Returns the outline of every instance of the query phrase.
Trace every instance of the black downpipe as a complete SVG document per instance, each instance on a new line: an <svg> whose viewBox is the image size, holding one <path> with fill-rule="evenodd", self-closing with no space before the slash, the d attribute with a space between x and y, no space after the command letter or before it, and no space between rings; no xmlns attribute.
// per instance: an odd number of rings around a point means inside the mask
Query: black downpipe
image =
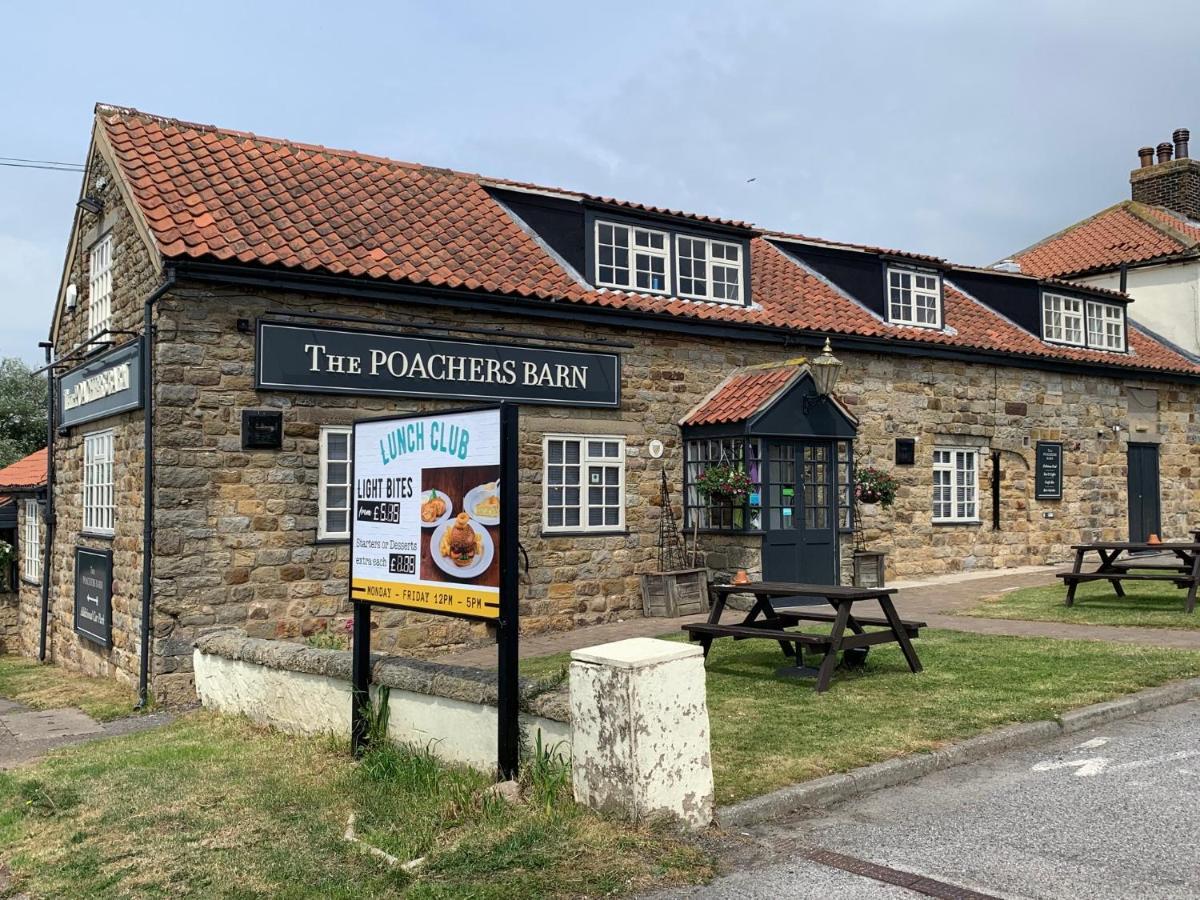
<svg viewBox="0 0 1200 900"><path fill-rule="evenodd" d="M41 576L39 640L38 659L42 663L46 660L49 608L49 593L51 556L55 533L55 490L54 485L55 463L55 395L57 388L54 372L52 367L53 343L43 342L40 346L44 349L47 368L48 393L47 398L47 465L45 515L45 538Z"/></svg>
<svg viewBox="0 0 1200 900"><path fill-rule="evenodd" d="M1001 511L1000 507L1001 497L1001 482L1002 478L1001 463L1001 451L992 451L992 481L991 485L992 503L992 527L993 531L999 531L1001 526Z"/></svg>
<svg viewBox="0 0 1200 900"><path fill-rule="evenodd" d="M1128 269L1127 263L1121 263L1119 271L1119 291L1122 293L1127 293Z"/></svg>
<svg viewBox="0 0 1200 900"><path fill-rule="evenodd" d="M142 387L144 420L143 450L144 456L141 622L138 701L135 708L144 708L148 703L150 642L152 609L153 519L154 436L153 427L153 366L154 332L152 312L153 304L175 285L175 272L169 269L163 282L144 302L143 331Z"/></svg>

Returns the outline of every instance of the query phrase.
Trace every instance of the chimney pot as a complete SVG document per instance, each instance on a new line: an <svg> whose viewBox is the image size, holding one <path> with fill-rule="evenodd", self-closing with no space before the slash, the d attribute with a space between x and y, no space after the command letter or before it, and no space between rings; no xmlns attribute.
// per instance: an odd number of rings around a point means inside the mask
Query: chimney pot
<svg viewBox="0 0 1200 900"><path fill-rule="evenodd" d="M1138 149L1138 153L1141 169L1153 165L1154 147L1146 146Z"/></svg>
<svg viewBox="0 0 1200 900"><path fill-rule="evenodd" d="M1181 128L1174 131L1172 137L1174 144L1175 157L1178 159L1187 159L1189 154L1188 145L1190 135L1189 129Z"/></svg>
<svg viewBox="0 0 1200 900"><path fill-rule="evenodd" d="M1163 142L1157 145L1157 162L1160 164L1171 161L1172 157L1173 148L1171 144L1167 142Z"/></svg>

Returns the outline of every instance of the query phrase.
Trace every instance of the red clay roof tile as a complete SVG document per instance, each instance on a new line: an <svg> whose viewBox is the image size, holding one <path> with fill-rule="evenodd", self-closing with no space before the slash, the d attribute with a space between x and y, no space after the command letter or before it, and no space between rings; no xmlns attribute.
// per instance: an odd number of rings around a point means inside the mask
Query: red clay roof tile
<svg viewBox="0 0 1200 900"><path fill-rule="evenodd" d="M945 331L890 325L786 255L765 236L751 237L751 306L691 301L592 288L582 284L519 225L490 194L487 186L536 187L344 151L282 141L109 107L96 111L121 172L164 257L253 263L420 285L451 286L534 299L565 301L613 309L792 330L850 335L1029 356L1200 374L1200 368L1157 342L1133 330L1129 355L1050 346L952 287L945 292ZM935 257L792 236L799 240L936 261ZM692 216L694 220L741 226L732 220ZM636 204L618 203L629 208L656 210ZM591 196L558 190L561 194L582 198Z"/></svg>
<svg viewBox="0 0 1200 900"><path fill-rule="evenodd" d="M19 460L0 470L0 490L25 490L37 488L45 485L47 481L47 450L43 448Z"/></svg>
<svg viewBox="0 0 1200 900"><path fill-rule="evenodd" d="M1135 263L1195 251L1200 243L1200 224L1189 221L1165 209L1131 201L1125 201L1071 226L1012 256L1024 273L1041 277L1068 276L1088 271L1119 267L1123 263Z"/></svg>
<svg viewBox="0 0 1200 900"><path fill-rule="evenodd" d="M787 365L768 369L756 369L744 370L728 377L714 392L687 415L681 424L688 425L704 425L739 422L748 419L763 408L799 374L799 365Z"/></svg>

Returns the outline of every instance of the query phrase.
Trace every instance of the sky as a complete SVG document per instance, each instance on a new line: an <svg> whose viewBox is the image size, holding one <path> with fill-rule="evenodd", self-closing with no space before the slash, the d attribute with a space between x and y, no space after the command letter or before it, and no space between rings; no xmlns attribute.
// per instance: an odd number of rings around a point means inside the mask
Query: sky
<svg viewBox="0 0 1200 900"><path fill-rule="evenodd" d="M113 2L97 17L95 3L26 3L7 7L5 53L0 55L0 157L84 161L96 101L236 129L753 222L774 229L933 254L960 262L985 265L1124 198L1138 147L1166 141L1177 127L1190 127L1200 149L1200 3L1158 0L1152 5L1124 2L917 0L902 2L627 2L287 3L208 0L203 4ZM39 362L57 290L81 175L0 166L0 354Z"/></svg>

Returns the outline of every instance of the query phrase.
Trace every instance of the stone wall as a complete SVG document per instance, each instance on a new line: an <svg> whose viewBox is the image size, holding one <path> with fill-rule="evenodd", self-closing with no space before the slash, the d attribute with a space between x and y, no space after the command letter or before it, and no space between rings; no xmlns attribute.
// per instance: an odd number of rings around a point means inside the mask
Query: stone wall
<svg viewBox="0 0 1200 900"><path fill-rule="evenodd" d="M347 425L356 417L452 406L456 404L259 391L253 388L254 336L238 331L237 320L290 311L365 316L403 325L453 329L463 318L428 306L394 305L182 285L159 305L155 664L157 691L187 688L191 640L203 628L236 624L261 637L297 637L340 624L347 615L348 546L317 541L318 435L322 424ZM888 551L890 576L932 575L970 569L1057 562L1078 539L1124 535L1128 387L1158 388L1157 425L1141 439L1162 441L1164 533L1182 535L1200 485L1200 444L1194 388L910 357L838 352L846 365L838 394L860 420L857 460L893 471L902 485L893 509L866 512L867 539L874 548ZM521 539L533 562L521 585L522 625L528 631L555 630L640 615L639 574L655 567L658 478L664 465L678 503L681 473L680 418L737 366L789 358L796 349L538 321L511 316L475 314L470 326L505 326L518 333L628 341L633 349L623 349L623 404L619 410L523 407L521 423ZM625 435L627 442L627 534L564 537L542 536L540 517L542 434L549 432ZM938 443L980 447L980 525L934 525L931 521L932 450ZM375 612L376 646L385 652L425 653L488 639L484 625L394 610ZM1066 442L1064 499L1053 503L1033 499L1033 446L1042 439ZM700 534L700 544L714 570L759 572L757 536ZM240 414L245 408L278 408L285 414L282 451L241 451ZM1003 473L1000 529L991 528L991 450L1000 450ZM899 468L891 462L895 437L918 438L916 465ZM644 447L655 437L667 447L662 461L650 459Z"/></svg>
<svg viewBox="0 0 1200 900"><path fill-rule="evenodd" d="M140 410L79 425L56 437L54 458L57 525L50 568L43 576L51 578L49 626L47 648L48 658L61 665L95 675L110 675L133 682L138 672L142 560L143 417ZM123 344L142 330L144 301L160 282L155 258L146 247L103 156L93 149L88 193L101 199L105 208L101 218L81 212L76 247L67 262L68 281L77 284L78 302L74 312L63 312L56 336L56 355L61 358L75 350L85 339L88 319L88 268L90 243L110 228L114 238L112 273L112 330L129 332L108 339ZM113 647L107 650L79 638L73 631L75 546L114 550ZM106 428L114 431L115 534L109 537L84 533L82 518L83 435ZM41 597L36 586L22 589L20 620L21 643L26 653L37 653Z"/></svg>

